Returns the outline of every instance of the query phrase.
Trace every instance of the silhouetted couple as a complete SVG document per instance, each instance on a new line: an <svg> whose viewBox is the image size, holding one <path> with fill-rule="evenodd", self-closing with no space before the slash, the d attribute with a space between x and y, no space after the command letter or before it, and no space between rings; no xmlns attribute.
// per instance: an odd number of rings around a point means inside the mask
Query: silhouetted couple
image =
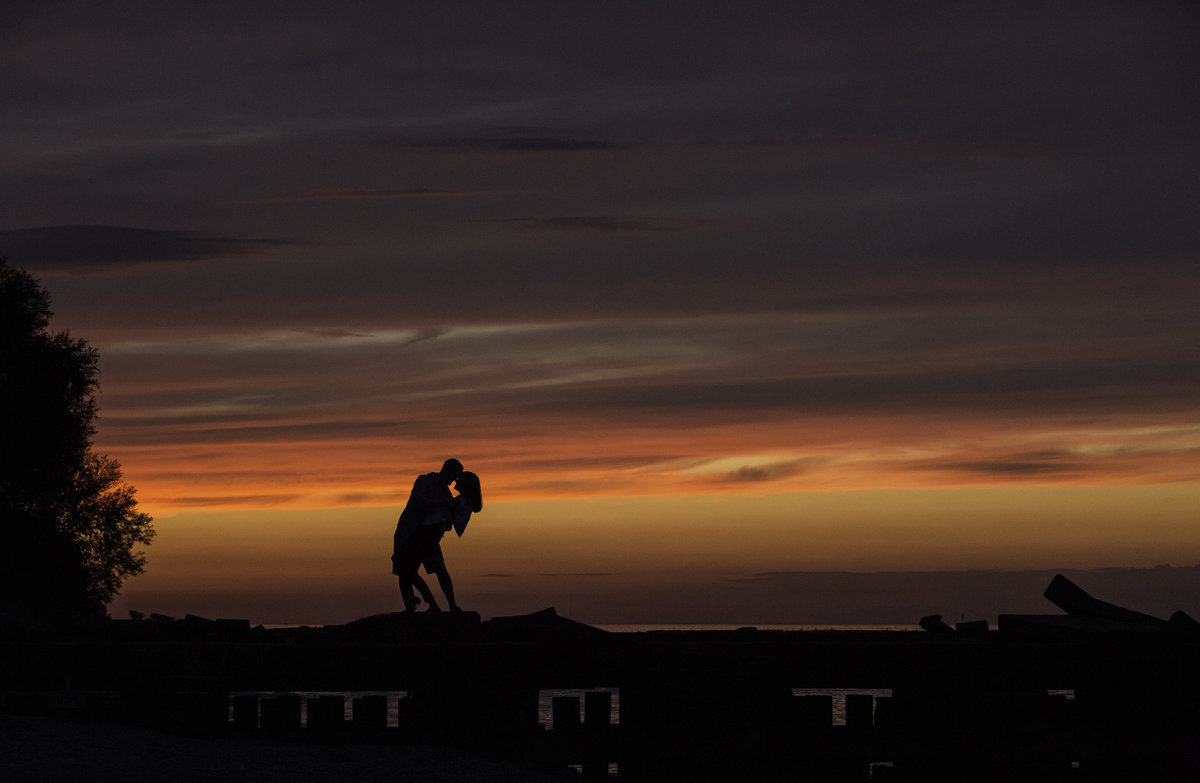
<svg viewBox="0 0 1200 783"><path fill-rule="evenodd" d="M414 483L407 503L399 518L394 536L393 573L398 576L399 585L406 612L414 612L422 599L428 604L428 611L436 612L440 610L431 589L418 572L423 563L427 574L436 576L451 611L461 611L455 599L452 581L446 566L440 543L444 533L453 528L461 538L472 513L482 509L481 485L475 473L465 471L457 459L447 459L439 472L420 475ZM452 495L450 484L455 485L458 495Z"/></svg>

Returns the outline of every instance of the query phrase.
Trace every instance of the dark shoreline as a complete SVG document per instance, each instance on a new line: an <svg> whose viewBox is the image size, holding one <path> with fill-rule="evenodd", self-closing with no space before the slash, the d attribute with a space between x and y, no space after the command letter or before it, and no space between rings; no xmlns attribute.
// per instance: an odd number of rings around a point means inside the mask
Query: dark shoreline
<svg viewBox="0 0 1200 783"><path fill-rule="evenodd" d="M1156 768L1166 773L1141 779L1200 779L1197 753L1200 635L1188 623L1055 615L1004 615L997 630L982 622L948 626L935 616L922 620L927 630L657 630L614 634L546 611L483 621L476 614L377 615L340 626L267 628L195 617L177 621L111 621L94 628L7 634L0 643L8 668L0 676L5 710L45 715L75 698L74 713L110 721L105 733L128 731L150 760L209 747L212 765L229 753L242 767L224 767L207 778L239 780L248 768L242 753L280 754L280 769L303 757L335 779L368 780L399 760L425 774L442 764L490 760L481 780L535 780L539 769L617 762L627 780L662 780L677 772L693 781L793 777L836 768L841 780L867 781L873 764L894 762L893 780L941 780L942 771L980 780L1060 780L1071 771ZM564 704L565 725L539 726L538 691L564 688L599 697L605 687L619 690L619 722L611 723L607 703L580 718L581 699ZM363 696L355 698L353 721L345 719L345 697L301 699L296 692L339 693L408 691L393 726ZM891 694L859 694L843 725L833 725L831 696L798 691L870 688ZM20 723L49 732L31 740L51 744L62 723ZM57 740L70 747L80 742L78 733ZM40 763L18 747L26 765ZM154 728L184 737L144 733ZM306 780L302 769L286 779Z"/></svg>

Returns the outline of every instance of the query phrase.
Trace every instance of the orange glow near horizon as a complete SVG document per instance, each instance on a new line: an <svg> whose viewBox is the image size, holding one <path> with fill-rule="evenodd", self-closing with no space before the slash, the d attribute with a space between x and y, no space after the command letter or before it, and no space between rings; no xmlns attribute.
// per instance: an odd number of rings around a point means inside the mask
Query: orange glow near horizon
<svg viewBox="0 0 1200 783"><path fill-rule="evenodd" d="M418 390L363 392L361 405L346 404L320 375L262 382L261 393L204 390L179 410L165 388L140 386L115 372L97 438L97 448L117 458L160 534L148 551L147 574L130 581L112 608L249 617L256 622L334 622L401 608L389 559L392 529L414 478L454 455L482 477L485 505L464 539L445 543L456 587L465 605L489 616L535 611L549 604L582 621L632 622L721 616L737 622L766 616L793 622L867 610L874 619L902 623L922 608L899 609L873 594L844 605L836 594L799 606L794 595L769 589L763 574L896 572L1178 566L1199 564L1200 428L1184 398L1149 409L1103 396L1080 400L1057 394L1023 397L937 389L932 401L919 389L900 402L872 389L864 402L835 400L799 381L786 391L810 396L780 399L766 377L752 405L726 402L719 372L706 370L700 386L717 399L687 400L689 385L665 376L625 396L603 384L564 382L532 398L497 360L488 381L462 392L446 377L427 378Z"/></svg>
<svg viewBox="0 0 1200 783"><path fill-rule="evenodd" d="M325 508L403 504L414 475L436 469L444 455L457 455L485 480L485 496L492 500L535 501L556 498L774 494L804 492L1007 486L1102 486L1190 484L1200 478L1190 454L1200 451L1200 427L1147 421L1070 426L1028 421L999 426L980 422L928 422L898 419L885 422L842 421L771 423L647 433L608 428L587 433L581 440L532 434L517 441L492 441L486 432L452 445L423 440L401 445L382 440L170 445L111 443L143 508L154 516L195 509Z"/></svg>
<svg viewBox="0 0 1200 783"><path fill-rule="evenodd" d="M712 593L736 589L739 580L774 572L902 572L1092 568L1200 564L1200 530L1194 525L1194 509L1200 506L1200 484L1153 487L1032 487L710 496L684 496L495 502L474 518L462 540L450 536L444 544L459 593L469 605L487 615L533 611L552 604L571 617L613 619L614 605L635 613L648 596L691 594L693 603ZM257 622L339 622L400 608L387 561L397 506L324 509L191 512L161 518L146 574L131 580L112 608L225 616L239 612ZM777 594L745 610L786 614L790 596Z"/></svg>

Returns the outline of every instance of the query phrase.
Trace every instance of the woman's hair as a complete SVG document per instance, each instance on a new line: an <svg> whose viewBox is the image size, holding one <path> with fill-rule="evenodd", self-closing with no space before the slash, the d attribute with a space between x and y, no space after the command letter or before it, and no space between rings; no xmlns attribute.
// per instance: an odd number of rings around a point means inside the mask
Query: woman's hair
<svg viewBox="0 0 1200 783"><path fill-rule="evenodd" d="M480 481L478 477L475 473L468 471L464 471L457 480L455 486L460 495L465 499L473 512L479 512L482 508L482 497Z"/></svg>

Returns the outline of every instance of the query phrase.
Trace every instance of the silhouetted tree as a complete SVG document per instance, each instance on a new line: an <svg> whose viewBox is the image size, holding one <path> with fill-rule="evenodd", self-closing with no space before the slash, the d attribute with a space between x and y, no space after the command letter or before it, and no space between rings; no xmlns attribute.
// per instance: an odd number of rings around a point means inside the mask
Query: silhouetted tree
<svg viewBox="0 0 1200 783"><path fill-rule="evenodd" d="M123 483L118 462L92 452L92 438L95 432L98 355L84 340L48 331L51 312L49 295L28 272L11 267L0 257L0 554L2 600L9 607L61 615L73 614L112 600L126 577L142 572L145 558L134 546L150 543L154 533L149 516L138 511L133 488Z"/></svg>

